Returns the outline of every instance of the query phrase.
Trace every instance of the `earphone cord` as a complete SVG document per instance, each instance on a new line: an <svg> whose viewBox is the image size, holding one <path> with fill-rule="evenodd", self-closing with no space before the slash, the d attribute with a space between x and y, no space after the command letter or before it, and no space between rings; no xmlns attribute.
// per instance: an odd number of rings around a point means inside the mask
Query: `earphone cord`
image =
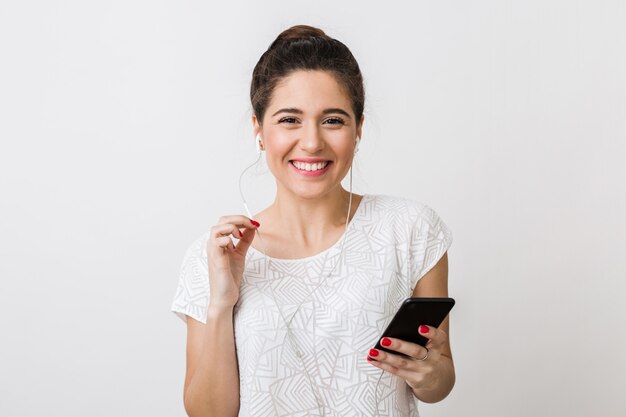
<svg viewBox="0 0 626 417"><path fill-rule="evenodd" d="M296 355L300 360L320 412L320 416L325 416L324 409L320 396L316 392L315 385L308 370L302 354L296 343L290 326L293 320L305 301L309 300L311 296L333 273L340 261L343 254L348 229L352 203L352 166L351 164L349 175L349 202L345 225L344 234L342 240L340 252L331 270L303 300L291 316L291 318L287 321L276 299L272 285L270 283L269 287L272 293L272 298L285 325L287 337L292 348ZM252 220L253 216L243 194L242 183L242 179L246 171L256 165L262 156L259 152L259 156L255 162L244 169L240 175L238 184L240 196L247 214ZM265 259L265 276L268 277L269 264L269 260L267 256L265 244L260 232L256 228L256 233L259 237L261 242ZM384 371L381 372L377 381L374 394L376 410L377 415L380 416L378 406L377 396L378 392L378 386ZM315 341L315 325L313 328L314 333L313 337Z"/></svg>
<svg viewBox="0 0 626 417"><path fill-rule="evenodd" d="M238 183L238 187L241 198L242 201L247 214L252 220L253 216L246 202L242 189L242 180L245 173L248 170L254 166L258 164L258 163L261 158L261 153L259 153L259 155L256 161L247 167L241 172ZM257 234L258 234L260 238L260 235L257 228Z"/></svg>

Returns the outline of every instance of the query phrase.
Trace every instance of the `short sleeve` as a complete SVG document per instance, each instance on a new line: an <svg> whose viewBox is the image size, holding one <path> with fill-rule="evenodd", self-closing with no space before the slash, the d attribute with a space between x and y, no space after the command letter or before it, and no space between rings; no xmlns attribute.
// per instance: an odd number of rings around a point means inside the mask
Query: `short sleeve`
<svg viewBox="0 0 626 417"><path fill-rule="evenodd" d="M171 310L186 323L189 316L205 324L206 320L209 292L208 267L206 249L208 234L205 234L193 242L188 248L185 254L181 265L178 283L173 301L171 306Z"/></svg>
<svg viewBox="0 0 626 417"><path fill-rule="evenodd" d="M451 245L452 241L452 234L449 228L432 208L424 204L421 209L411 228L409 244L410 282L411 292L414 289L418 281L431 270L444 255Z"/></svg>

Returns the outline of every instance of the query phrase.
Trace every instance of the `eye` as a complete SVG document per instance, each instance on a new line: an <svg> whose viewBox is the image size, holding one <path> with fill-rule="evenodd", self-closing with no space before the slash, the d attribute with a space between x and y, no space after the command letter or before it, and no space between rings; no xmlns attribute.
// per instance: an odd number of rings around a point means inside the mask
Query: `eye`
<svg viewBox="0 0 626 417"><path fill-rule="evenodd" d="M280 119L279 119L278 123L285 123L290 124L297 123L298 120L296 118L292 117L284 117Z"/></svg>
<svg viewBox="0 0 626 417"><path fill-rule="evenodd" d="M329 123L327 124L331 124L336 125L338 124L341 125L345 124L345 121L342 119L338 117L334 117L332 118L327 119L324 121Z"/></svg>

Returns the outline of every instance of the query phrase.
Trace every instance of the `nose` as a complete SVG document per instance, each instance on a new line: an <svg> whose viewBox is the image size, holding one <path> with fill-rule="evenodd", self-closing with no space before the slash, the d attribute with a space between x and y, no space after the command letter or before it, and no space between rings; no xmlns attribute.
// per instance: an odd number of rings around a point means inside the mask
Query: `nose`
<svg viewBox="0 0 626 417"><path fill-rule="evenodd" d="M322 150L326 146L320 130L316 125L312 125L305 129L302 133L299 143L300 148L310 154L315 154Z"/></svg>

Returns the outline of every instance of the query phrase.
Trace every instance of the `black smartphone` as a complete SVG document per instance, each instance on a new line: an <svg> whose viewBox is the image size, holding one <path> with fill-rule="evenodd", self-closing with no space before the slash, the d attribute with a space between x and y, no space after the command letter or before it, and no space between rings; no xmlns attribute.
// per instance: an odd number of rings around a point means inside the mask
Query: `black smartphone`
<svg viewBox="0 0 626 417"><path fill-rule="evenodd" d="M377 349L396 354L401 354L398 352L389 350L379 344L382 337L390 337L399 339L425 346L429 342L427 338L418 333L418 329L421 324L428 325L437 328L441 324L455 304L455 300L451 298L408 298L403 303L379 339L375 347Z"/></svg>

